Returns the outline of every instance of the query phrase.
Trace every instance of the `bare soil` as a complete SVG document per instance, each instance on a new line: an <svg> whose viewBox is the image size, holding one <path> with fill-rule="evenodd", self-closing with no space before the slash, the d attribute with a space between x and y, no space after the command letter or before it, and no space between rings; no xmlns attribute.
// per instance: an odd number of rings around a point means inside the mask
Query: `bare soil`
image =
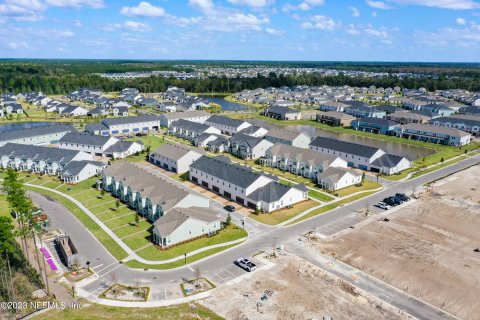
<svg viewBox="0 0 480 320"><path fill-rule="evenodd" d="M405 319L395 311L391 311L380 303L372 300L362 295L353 287L345 283L332 278L315 266L293 255L280 256L274 260L275 266L267 270L259 270L255 271L239 281L219 287L213 290L211 296L200 303L227 319L240 320L253 319L257 320L288 319L323 319L323 317L331 317L335 319Z"/></svg>
<svg viewBox="0 0 480 320"><path fill-rule="evenodd" d="M335 254L337 258L427 302L463 319L480 319L480 252L475 251L480 245L480 167L476 166L434 183L431 194L422 195L417 201L411 203L388 216L389 221L376 221L331 240L320 240L315 245L320 250Z"/></svg>

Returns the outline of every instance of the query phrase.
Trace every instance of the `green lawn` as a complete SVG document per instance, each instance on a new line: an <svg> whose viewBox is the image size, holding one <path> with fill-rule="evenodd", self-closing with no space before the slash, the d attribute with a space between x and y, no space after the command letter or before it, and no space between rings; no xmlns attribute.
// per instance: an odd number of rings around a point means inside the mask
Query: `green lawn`
<svg viewBox="0 0 480 320"><path fill-rule="evenodd" d="M329 202L335 199L334 198L334 197L328 195L322 192L321 192L314 190L309 189L308 191L308 195L313 198L314 198L323 202Z"/></svg>
<svg viewBox="0 0 480 320"><path fill-rule="evenodd" d="M8 203L6 200L6 195L2 193L0 193L0 216L6 216L11 217Z"/></svg>
<svg viewBox="0 0 480 320"><path fill-rule="evenodd" d="M150 152L154 152L158 147L164 143L165 143L165 141L162 137L158 137L153 135L147 135L149 136L137 137L133 137L125 140L130 141L140 141L144 144L145 148L145 150L148 146L150 148ZM129 161L134 162L138 162L146 159L147 154L146 153L142 153L136 156L131 156L127 158Z"/></svg>
<svg viewBox="0 0 480 320"><path fill-rule="evenodd" d="M137 250L145 246L150 245L151 245L151 233L147 231L145 231L135 235L122 240L125 244L126 244L133 250Z"/></svg>
<svg viewBox="0 0 480 320"><path fill-rule="evenodd" d="M163 270L175 268L185 265L185 259L181 259L174 262L163 264L151 265L142 263L136 260L131 260L125 263L125 265L131 268L142 269L148 269ZM192 256L187 255L186 263L192 263L201 259L228 249L239 244L234 244L232 245L210 249L199 253Z"/></svg>
<svg viewBox="0 0 480 320"><path fill-rule="evenodd" d="M138 308L116 307L101 305L81 300L82 308L74 309L68 308L64 310L58 309L53 309L34 317L35 320L89 320L93 319L98 320L109 320L113 319L126 320L152 319L173 320L181 319L188 320L206 319L213 320L219 320L224 319L210 310L198 304L194 303L175 305L165 307L143 308Z"/></svg>
<svg viewBox="0 0 480 320"><path fill-rule="evenodd" d="M294 205L291 209L283 209L275 211L271 213L259 213L257 214L253 213L248 216L251 218L262 223L272 225L276 225L292 218L307 210L319 205L318 203L312 200L308 200Z"/></svg>
<svg viewBox="0 0 480 320"><path fill-rule="evenodd" d="M338 190L334 191L340 197L348 196L357 192L371 190L376 189L382 187L382 185L376 182L366 179L365 178L361 186L352 186Z"/></svg>
<svg viewBox="0 0 480 320"><path fill-rule="evenodd" d="M469 157L467 156L462 156L455 159L441 163L430 168L414 172L410 177L409 180L431 172L442 168L456 163L466 159Z"/></svg>
<svg viewBox="0 0 480 320"><path fill-rule="evenodd" d="M231 225L221 230L217 235L210 237L205 237L179 245L163 251L159 250L153 245L137 252L140 257L151 260L164 260L174 258L189 252L200 249L204 247L222 243L240 239L248 236L247 232L243 229L234 225Z"/></svg>

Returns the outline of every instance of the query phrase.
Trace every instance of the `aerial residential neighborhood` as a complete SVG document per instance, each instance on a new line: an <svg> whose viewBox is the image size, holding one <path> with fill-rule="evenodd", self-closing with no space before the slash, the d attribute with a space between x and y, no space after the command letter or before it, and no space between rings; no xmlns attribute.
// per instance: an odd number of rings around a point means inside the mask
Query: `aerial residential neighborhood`
<svg viewBox="0 0 480 320"><path fill-rule="evenodd" d="M0 320L141 320L298 320L378 319L399 320L479 320L480 310L480 4L479 0L342 0L190 0L186 1L88 0L0 0Z"/></svg>

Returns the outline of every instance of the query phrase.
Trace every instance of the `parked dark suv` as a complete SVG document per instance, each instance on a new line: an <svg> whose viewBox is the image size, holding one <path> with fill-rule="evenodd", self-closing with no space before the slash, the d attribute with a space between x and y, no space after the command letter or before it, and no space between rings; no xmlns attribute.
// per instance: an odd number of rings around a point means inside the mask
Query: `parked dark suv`
<svg viewBox="0 0 480 320"><path fill-rule="evenodd" d="M409 197L402 193L396 193L395 196L396 197L403 201L404 202L409 201L410 199Z"/></svg>
<svg viewBox="0 0 480 320"><path fill-rule="evenodd" d="M395 200L394 197L389 197L384 199L383 198L383 202L391 206L397 206L399 204L398 201Z"/></svg>

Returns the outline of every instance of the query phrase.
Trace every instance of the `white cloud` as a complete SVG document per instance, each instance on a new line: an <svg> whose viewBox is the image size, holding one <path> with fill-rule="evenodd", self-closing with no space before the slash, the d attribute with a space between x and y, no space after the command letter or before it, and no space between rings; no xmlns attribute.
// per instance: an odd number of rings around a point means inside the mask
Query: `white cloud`
<svg viewBox="0 0 480 320"><path fill-rule="evenodd" d="M301 28L306 29L311 29L326 30L331 31L337 28L340 24L340 22L336 22L330 17L322 15L315 15L308 20L310 21L303 22L300 26Z"/></svg>
<svg viewBox="0 0 480 320"><path fill-rule="evenodd" d="M277 35L283 34L284 32L280 30L272 28L266 28L265 30L268 34Z"/></svg>
<svg viewBox="0 0 480 320"><path fill-rule="evenodd" d="M130 31L141 32L151 31L151 29L149 25L148 24L134 21L127 21L123 23L123 28Z"/></svg>
<svg viewBox="0 0 480 320"><path fill-rule="evenodd" d="M236 5L243 5L256 8L264 7L268 5L270 1L264 0L228 0L229 3Z"/></svg>
<svg viewBox="0 0 480 320"><path fill-rule="evenodd" d="M368 5L373 8L384 10L388 10L393 8L387 4L386 3L382 1L366 0L367 5Z"/></svg>
<svg viewBox="0 0 480 320"><path fill-rule="evenodd" d="M24 41L16 41L14 42L12 41L7 44L8 48L9 48L13 50L26 49L30 46Z"/></svg>
<svg viewBox="0 0 480 320"><path fill-rule="evenodd" d="M203 11L209 11L213 9L214 5L212 0L189 0L189 2L188 2L190 6L196 7Z"/></svg>
<svg viewBox="0 0 480 320"><path fill-rule="evenodd" d="M47 6L60 7L65 7L80 8L85 7L97 9L103 8L105 7L105 3L101 0L46 0L45 3Z"/></svg>
<svg viewBox="0 0 480 320"><path fill-rule="evenodd" d="M475 23L471 23L468 27L462 28L446 28L440 29L434 32L418 32L415 36L417 42L423 45L450 47L460 46L474 48L478 49L480 46L480 25Z"/></svg>
<svg viewBox="0 0 480 320"><path fill-rule="evenodd" d="M73 22L73 24L74 26L79 28L82 27L83 27L83 26L82 22L78 19L75 19Z"/></svg>
<svg viewBox="0 0 480 320"><path fill-rule="evenodd" d="M429 7L436 8L458 10L463 10L480 9L480 3L474 0L392 0L398 4L407 5L416 5Z"/></svg>
<svg viewBox="0 0 480 320"><path fill-rule="evenodd" d="M126 6L121 8L120 12L124 15L129 16L135 16L154 17L158 17L165 16L166 12L163 8L159 6L155 6L148 2L141 2L136 6L132 7L128 7Z"/></svg>
<svg viewBox="0 0 480 320"><path fill-rule="evenodd" d="M360 12L358 8L350 6L349 8L352 12L352 16L354 17L358 17L360 16Z"/></svg>
<svg viewBox="0 0 480 320"><path fill-rule="evenodd" d="M392 31L400 31L396 28L392 29L388 29L384 27L378 28L373 27L371 24L363 25L358 25L350 24L347 29L347 33L351 35L363 35L375 37L379 38L383 38L385 40L390 40L394 37L389 33ZM387 43L384 40L383 43Z"/></svg>
<svg viewBox="0 0 480 320"><path fill-rule="evenodd" d="M462 26L466 24L466 20L462 18L458 18L457 17L456 22L458 25L462 25Z"/></svg>
<svg viewBox="0 0 480 320"><path fill-rule="evenodd" d="M297 5L293 5L289 3L287 3L282 7L282 11L285 13L292 11L300 10L305 11L311 10L313 7L320 6L324 5L325 1L323 0L304 0L304 1Z"/></svg>
<svg viewBox="0 0 480 320"><path fill-rule="evenodd" d="M0 17L7 19L12 19L18 21L33 21L40 20L42 17L41 13L47 8L45 4L37 0L6 0L0 4Z"/></svg>

